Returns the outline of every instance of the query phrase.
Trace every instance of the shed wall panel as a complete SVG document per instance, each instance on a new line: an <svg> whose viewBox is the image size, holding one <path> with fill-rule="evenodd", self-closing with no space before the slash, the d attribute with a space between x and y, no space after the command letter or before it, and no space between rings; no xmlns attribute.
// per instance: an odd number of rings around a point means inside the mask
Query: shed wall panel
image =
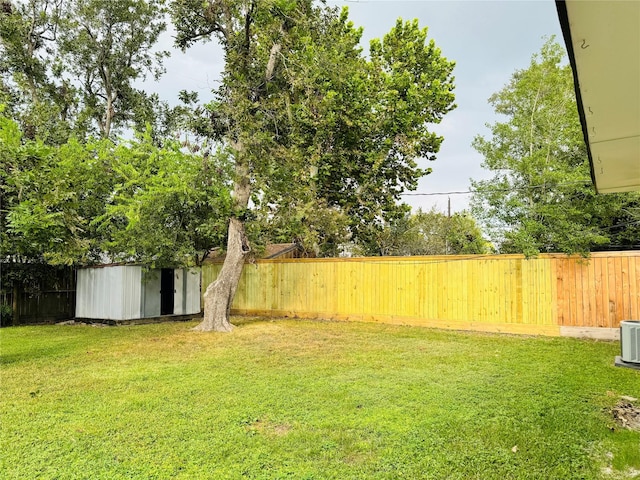
<svg viewBox="0 0 640 480"><path fill-rule="evenodd" d="M191 269L187 269L185 273L186 286L185 301L185 311L184 313L188 315L200 313L201 309L200 307L201 289L200 281L201 275L200 269L193 268Z"/></svg>
<svg viewBox="0 0 640 480"><path fill-rule="evenodd" d="M79 318L88 318L88 316L90 305L90 300L89 295L91 291L90 285L91 279L90 271L83 269L77 272L76 285L76 299L75 316Z"/></svg>
<svg viewBox="0 0 640 480"><path fill-rule="evenodd" d="M141 317L142 285L142 267L138 266L122 266L121 279L121 289L120 293L121 303L118 320L122 320L137 319Z"/></svg>
<svg viewBox="0 0 640 480"><path fill-rule="evenodd" d="M98 288L96 288L95 294L100 296L100 311L95 312L95 318L101 318L117 320L122 320L124 298L122 298L123 286L122 286L124 270L122 266L117 266L96 270L99 274L97 278L98 282ZM100 295L103 291L106 295Z"/></svg>
<svg viewBox="0 0 640 480"><path fill-rule="evenodd" d="M122 301L119 297L119 288L122 275L122 271L120 267L114 267L110 268L97 268L83 269L78 271L78 285L77 294L76 317L84 318L103 319L109 319L118 318L120 314Z"/></svg>
<svg viewBox="0 0 640 480"><path fill-rule="evenodd" d="M141 267L133 266L110 266L106 267L82 269L78 271L78 279L76 313L76 317L81 318L120 320L140 318L141 284Z"/></svg>

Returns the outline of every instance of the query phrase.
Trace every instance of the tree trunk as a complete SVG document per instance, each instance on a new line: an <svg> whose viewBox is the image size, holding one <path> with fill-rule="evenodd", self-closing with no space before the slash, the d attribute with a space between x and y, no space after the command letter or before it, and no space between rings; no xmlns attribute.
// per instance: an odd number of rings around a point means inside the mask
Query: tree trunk
<svg viewBox="0 0 640 480"><path fill-rule="evenodd" d="M229 223L226 256L221 270L216 280L207 287L204 296L204 320L194 329L200 331L209 331L230 332L233 327L230 322L230 311L243 267L245 257L250 250L246 235L243 221L232 216ZM249 167L246 159L242 154L243 146L241 142L234 142L233 147L240 157L236 159L234 189L235 205L237 209L247 209L251 191L249 175Z"/></svg>
<svg viewBox="0 0 640 480"><path fill-rule="evenodd" d="M234 327L230 322L230 314L231 306L239 281L242 271L245 257L250 249L245 233L244 224L240 219L232 217L229 224L226 256L221 270L216 280L207 287L204 296L204 320L193 330L202 331L230 332ZM248 208L251 191L249 160L246 155L244 143L240 140L231 140L230 144L236 154L235 162L234 200L236 211ZM265 75L265 84L269 83L273 77L278 55L281 50L281 43L275 43L271 48L269 59L267 63ZM249 31L251 24L252 9L248 14L245 25L248 51Z"/></svg>
<svg viewBox="0 0 640 480"><path fill-rule="evenodd" d="M250 251L246 240L243 221L232 217L230 221L226 256L221 270L216 280L208 286L204 295L204 320L193 329L200 331L209 331L230 332L234 326L229 321L231 304L233 300L243 267L245 255Z"/></svg>

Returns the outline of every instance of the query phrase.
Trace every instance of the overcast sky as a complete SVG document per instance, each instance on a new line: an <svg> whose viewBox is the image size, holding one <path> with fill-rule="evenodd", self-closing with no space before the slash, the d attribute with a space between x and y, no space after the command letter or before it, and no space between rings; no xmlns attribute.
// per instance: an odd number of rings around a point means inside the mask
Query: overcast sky
<svg viewBox="0 0 640 480"><path fill-rule="evenodd" d="M393 27L398 16L406 20L417 18L421 27L428 26L428 38L433 38L444 56L455 61L456 95L457 108L446 116L442 123L435 128L445 139L436 161L423 163L433 169L433 173L421 179L417 193L468 191L470 186L469 179L487 179L491 174L481 168L482 157L470 146L475 135L487 135L485 124L496 120L491 107L487 102L488 96L504 87L515 70L527 67L533 54L539 51L546 36L554 35L563 43L554 0L520 1L516 0L488 1L353 0L349 1L327 0L328 4L334 6L348 6L353 24L364 27L363 44L367 46L371 38L381 37ZM175 50L165 64L168 73L153 88L165 100L174 103L181 89L197 91L202 99L207 99L211 89L215 87L223 61L220 49L214 44L196 46L184 53ZM444 212L447 208L447 199L451 198L452 212L467 208L469 195L404 196L407 202L415 208L429 209L433 206ZM163 48L170 48L171 39L167 35Z"/></svg>

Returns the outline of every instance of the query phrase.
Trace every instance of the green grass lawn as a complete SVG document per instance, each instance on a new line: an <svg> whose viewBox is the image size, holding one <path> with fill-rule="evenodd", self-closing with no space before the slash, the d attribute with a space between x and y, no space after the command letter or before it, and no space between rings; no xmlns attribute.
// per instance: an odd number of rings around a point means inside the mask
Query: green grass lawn
<svg viewBox="0 0 640 480"><path fill-rule="evenodd" d="M5 479L396 479L552 479L631 478L640 467L640 433L615 427L608 410L624 395L640 398L640 372L612 366L619 343L455 332L372 324L282 320L278 321L237 319L233 334L205 334L189 331L196 323L170 323L129 327L53 326L21 327L1 329L0 478Z"/></svg>

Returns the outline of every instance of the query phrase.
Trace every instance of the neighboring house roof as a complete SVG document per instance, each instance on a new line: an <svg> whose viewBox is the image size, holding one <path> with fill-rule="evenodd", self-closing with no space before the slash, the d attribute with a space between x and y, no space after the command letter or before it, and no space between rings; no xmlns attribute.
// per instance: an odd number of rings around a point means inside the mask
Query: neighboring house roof
<svg viewBox="0 0 640 480"><path fill-rule="evenodd" d="M298 245L294 243L280 243L276 244L268 244L265 249L265 251L262 258L268 259L275 258L295 258L295 254L299 249Z"/></svg>
<svg viewBox="0 0 640 480"><path fill-rule="evenodd" d="M609 1L555 0L558 14L574 75L576 93L584 137L587 144L593 182L598 193L608 193L640 190L640 1Z"/></svg>

